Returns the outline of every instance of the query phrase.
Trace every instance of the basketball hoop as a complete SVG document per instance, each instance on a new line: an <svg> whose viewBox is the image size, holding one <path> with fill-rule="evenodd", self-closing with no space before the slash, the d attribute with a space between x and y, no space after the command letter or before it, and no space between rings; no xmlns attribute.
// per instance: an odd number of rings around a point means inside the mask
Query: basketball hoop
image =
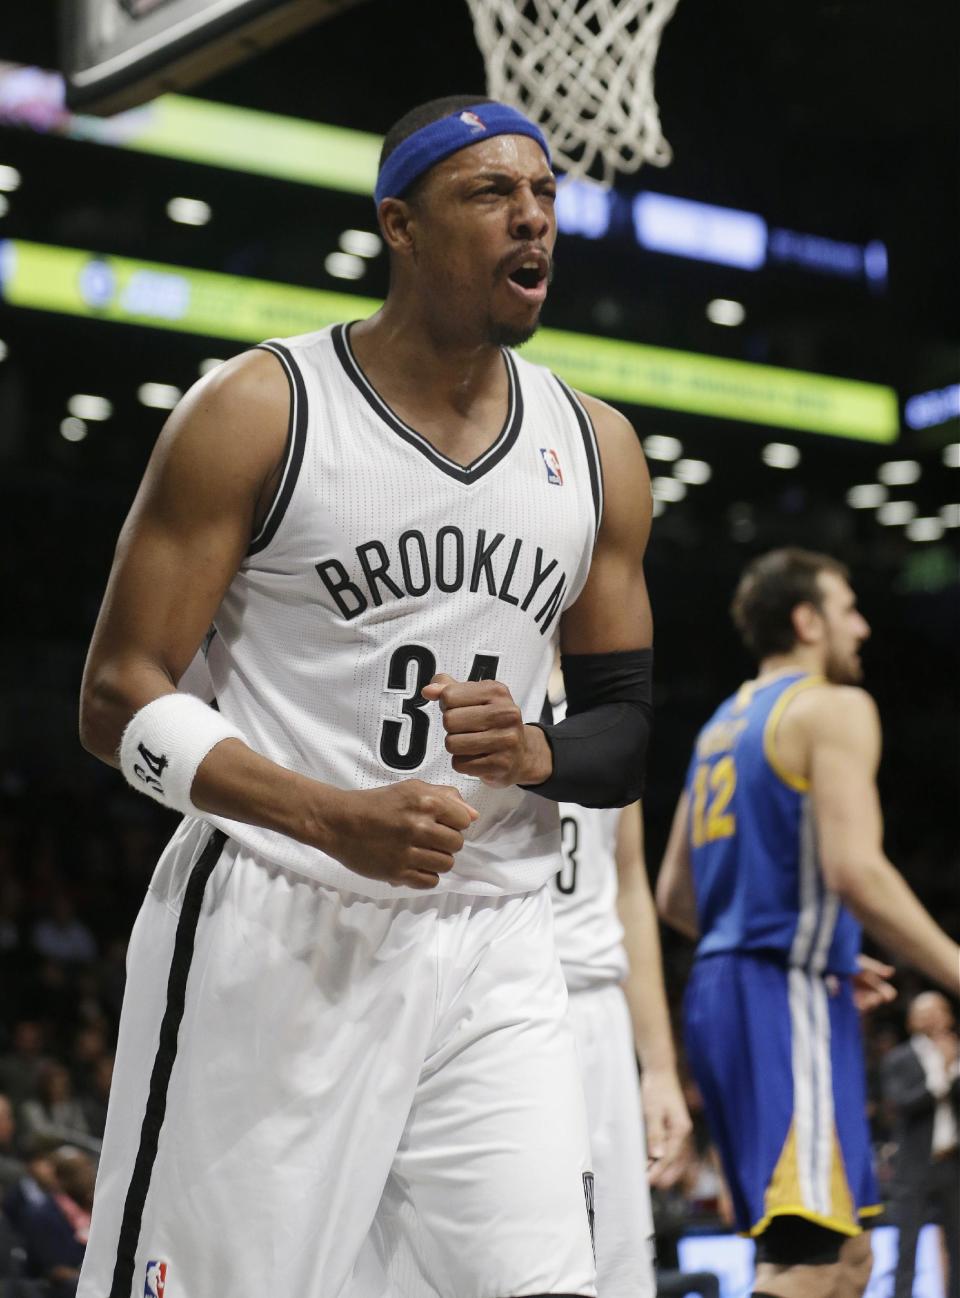
<svg viewBox="0 0 960 1298"><path fill-rule="evenodd" d="M675 9L677 0L468 0L477 41L485 61L488 95L520 109L540 125L550 142L556 167L572 177L590 178L611 186L617 173L634 173L646 161L662 167L672 159L670 147L662 134L654 91L654 67L663 28Z"/></svg>

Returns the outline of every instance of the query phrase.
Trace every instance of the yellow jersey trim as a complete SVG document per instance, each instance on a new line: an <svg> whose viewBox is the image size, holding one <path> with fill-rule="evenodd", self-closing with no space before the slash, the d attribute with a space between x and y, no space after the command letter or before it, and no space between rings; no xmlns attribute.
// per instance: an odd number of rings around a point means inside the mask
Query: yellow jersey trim
<svg viewBox="0 0 960 1298"><path fill-rule="evenodd" d="M786 707L799 693L808 688L826 683L825 677L818 675L809 675L802 678L784 690L771 710L764 727L763 738L764 753L767 761L776 776L788 787L797 792L806 793L809 789L809 780L787 769L780 760L775 745L776 732Z"/></svg>
<svg viewBox="0 0 960 1298"><path fill-rule="evenodd" d="M796 1216L846 1236L855 1237L863 1232L863 1228L844 1219L816 1213L801 1204L793 1205L788 1204L779 1206L767 1213L746 1231L739 1233L749 1238L756 1238L766 1230L774 1218L782 1216ZM872 1210L860 1210L861 1214Z"/></svg>

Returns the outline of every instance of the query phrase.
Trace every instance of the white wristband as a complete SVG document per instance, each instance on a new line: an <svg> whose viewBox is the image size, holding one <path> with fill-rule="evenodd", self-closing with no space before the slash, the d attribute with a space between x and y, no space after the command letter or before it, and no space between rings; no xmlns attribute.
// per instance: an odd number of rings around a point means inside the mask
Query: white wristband
<svg viewBox="0 0 960 1298"><path fill-rule="evenodd" d="M196 816L202 814L194 805L190 796L194 778L201 763L214 746L226 738L245 739L240 731L216 711L192 695L173 693L152 700L134 715L123 733L119 753L122 772L131 786L165 805L188 815Z"/></svg>

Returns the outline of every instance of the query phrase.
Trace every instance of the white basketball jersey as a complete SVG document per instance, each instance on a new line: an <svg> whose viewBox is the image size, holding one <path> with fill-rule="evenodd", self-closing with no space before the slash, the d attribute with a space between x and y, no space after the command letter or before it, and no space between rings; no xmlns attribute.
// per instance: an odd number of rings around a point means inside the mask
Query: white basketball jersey
<svg viewBox="0 0 960 1298"><path fill-rule="evenodd" d="M602 509L600 461L591 422L577 397L551 373L503 350L509 386L508 416L496 441L467 468L446 458L394 413L367 381L350 348L349 326L338 326L264 346L283 364L291 389L291 420L284 471L273 507L222 601L207 661L219 707L257 751L287 767L343 789L364 790L410 778L456 786L481 815L439 889L478 894L512 893L538 887L556 871L560 821L555 803L515 787L499 791L453 771L437 704L424 702L419 691L439 671L460 680L496 678L507 685L527 721L540 717L560 614L577 598L586 578ZM251 851L328 884L373 896L398 896L398 890L350 871L323 853L269 830L210 817Z"/></svg>
<svg viewBox="0 0 960 1298"><path fill-rule="evenodd" d="M618 878L615 852L620 809L585 808L574 804L560 803L562 865L554 877L551 891L554 909L556 943L568 989L574 993L604 983L621 983L628 974L628 961L623 943L624 933L617 910ZM563 718L564 708L561 703L553 708L555 721Z"/></svg>

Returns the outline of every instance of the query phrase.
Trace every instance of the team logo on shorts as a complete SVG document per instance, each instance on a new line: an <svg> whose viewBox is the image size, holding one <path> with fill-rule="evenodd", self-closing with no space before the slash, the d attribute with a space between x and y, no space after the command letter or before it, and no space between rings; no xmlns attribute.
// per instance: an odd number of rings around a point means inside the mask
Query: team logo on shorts
<svg viewBox="0 0 960 1298"><path fill-rule="evenodd" d="M594 1185L594 1174L586 1171L583 1175L583 1186L592 1247L595 1261L596 1261L595 1238L595 1208Z"/></svg>
<svg viewBox="0 0 960 1298"><path fill-rule="evenodd" d="M563 485L563 475L557 452L551 448L539 448L546 470L548 483L552 485Z"/></svg>
<svg viewBox="0 0 960 1298"><path fill-rule="evenodd" d="M475 133L486 130L485 124L480 117L470 111L464 111L459 114L459 120L465 125L471 128L471 132Z"/></svg>
<svg viewBox="0 0 960 1298"><path fill-rule="evenodd" d="M145 1279L144 1298L164 1298L167 1273L167 1262L151 1260L147 1262Z"/></svg>

